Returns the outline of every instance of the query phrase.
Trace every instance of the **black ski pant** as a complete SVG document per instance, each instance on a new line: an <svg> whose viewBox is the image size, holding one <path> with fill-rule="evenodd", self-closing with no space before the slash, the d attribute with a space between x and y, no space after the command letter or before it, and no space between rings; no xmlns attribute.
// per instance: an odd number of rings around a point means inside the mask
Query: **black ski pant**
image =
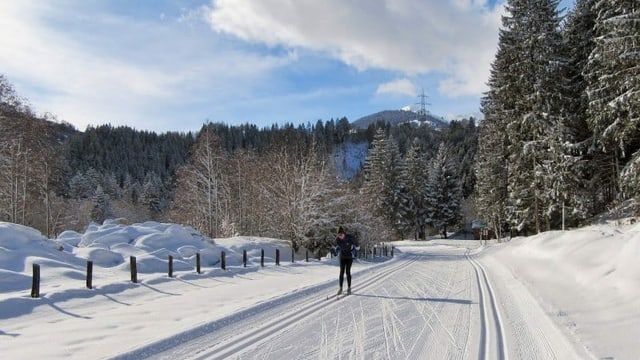
<svg viewBox="0 0 640 360"><path fill-rule="evenodd" d="M345 272L346 272L347 282L348 287L350 288L351 286L351 267L353 262L353 258L344 258L340 257L340 265L339 284L341 289L343 287L344 277Z"/></svg>

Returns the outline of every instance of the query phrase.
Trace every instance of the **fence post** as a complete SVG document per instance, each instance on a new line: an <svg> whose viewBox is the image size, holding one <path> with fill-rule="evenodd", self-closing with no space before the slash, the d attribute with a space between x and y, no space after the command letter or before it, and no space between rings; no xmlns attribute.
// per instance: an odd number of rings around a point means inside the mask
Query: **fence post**
<svg viewBox="0 0 640 360"><path fill-rule="evenodd" d="M173 257L172 255L168 255L168 275L171 279L173 276Z"/></svg>
<svg viewBox="0 0 640 360"><path fill-rule="evenodd" d="M307 248L305 255L305 261L308 262L309 262L309 252Z"/></svg>
<svg viewBox="0 0 640 360"><path fill-rule="evenodd" d="M247 252L245 248L243 251L243 267L245 267L246 269L247 263Z"/></svg>
<svg viewBox="0 0 640 360"><path fill-rule="evenodd" d="M34 298L39 298L40 294L40 267L39 265L34 263L32 266L33 272L32 284L31 297Z"/></svg>
<svg viewBox="0 0 640 360"><path fill-rule="evenodd" d="M394 255L394 246L392 246L391 249L391 256L393 259Z"/></svg>
<svg viewBox="0 0 640 360"><path fill-rule="evenodd" d="M264 249L261 249L261 267L264 267Z"/></svg>
<svg viewBox="0 0 640 360"><path fill-rule="evenodd" d="M197 253L196 256L196 270L198 274L201 274L201 258L200 253Z"/></svg>
<svg viewBox="0 0 640 360"><path fill-rule="evenodd" d="M294 250L292 246L291 251L291 263L294 263L295 261L294 254Z"/></svg>
<svg viewBox="0 0 640 360"><path fill-rule="evenodd" d="M132 256L130 256L130 264L131 280L133 283L137 283L137 270L136 257Z"/></svg>
<svg viewBox="0 0 640 360"><path fill-rule="evenodd" d="M226 270L226 266L225 253L224 251L221 251L221 268L222 270Z"/></svg>
<svg viewBox="0 0 640 360"><path fill-rule="evenodd" d="M88 289L92 289L92 280L93 266L93 262L91 261L87 261L87 265L86 270L87 268L86 282L86 286Z"/></svg>
<svg viewBox="0 0 640 360"><path fill-rule="evenodd" d="M280 254L280 250L278 249L276 249L276 253L275 264L277 266L279 266Z"/></svg>

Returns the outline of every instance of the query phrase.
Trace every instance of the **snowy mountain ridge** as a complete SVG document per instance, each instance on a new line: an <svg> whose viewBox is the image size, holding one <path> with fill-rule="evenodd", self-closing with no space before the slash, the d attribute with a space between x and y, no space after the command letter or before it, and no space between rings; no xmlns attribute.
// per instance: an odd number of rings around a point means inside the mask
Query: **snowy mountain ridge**
<svg viewBox="0 0 640 360"><path fill-rule="evenodd" d="M412 123L416 125L421 124L420 116L417 112L409 110L385 110L362 117L353 122L351 126L361 129L365 129L370 125L375 123L381 121L394 125L399 125L405 123ZM437 129L448 126L448 122L442 118L437 117L431 114L427 114L425 123Z"/></svg>

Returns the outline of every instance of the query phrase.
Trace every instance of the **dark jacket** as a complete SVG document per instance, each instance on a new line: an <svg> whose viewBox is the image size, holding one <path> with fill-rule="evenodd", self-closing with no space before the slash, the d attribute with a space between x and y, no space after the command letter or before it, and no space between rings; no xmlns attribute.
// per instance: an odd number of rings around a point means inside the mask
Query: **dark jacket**
<svg viewBox="0 0 640 360"><path fill-rule="evenodd" d="M359 249L359 244L357 239L350 234L345 234L345 238L341 240L338 236L334 241L334 248L339 255L343 259L349 259L357 257L357 252Z"/></svg>

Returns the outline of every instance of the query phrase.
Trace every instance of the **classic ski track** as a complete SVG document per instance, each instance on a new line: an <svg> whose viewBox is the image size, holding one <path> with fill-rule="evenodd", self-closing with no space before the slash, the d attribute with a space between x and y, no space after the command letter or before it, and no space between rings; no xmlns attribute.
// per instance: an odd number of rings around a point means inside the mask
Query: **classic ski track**
<svg viewBox="0 0 640 360"><path fill-rule="evenodd" d="M320 309L332 306L338 300L328 300L310 295L286 303L289 308L295 305L298 309L294 311L288 310L289 317L284 318L273 316L253 329L232 335L207 348L201 349L195 355L191 353L167 353L172 359L176 357L194 359L222 359L227 358L254 345L281 334L283 330L299 322L306 317L316 314ZM359 279L358 291L363 291L382 281L398 271L405 268L417 260L419 256L414 257L382 265L365 272ZM338 329L339 324L335 324Z"/></svg>
<svg viewBox="0 0 640 360"><path fill-rule="evenodd" d="M502 321L495 294L488 276L483 265L474 257L467 253L465 256L474 268L476 276L479 294L479 300L481 316L481 329L479 359L484 360L493 359L491 352L491 347L492 343L491 336L491 325L495 326L496 337L494 345L497 359L508 360L507 343L505 339L505 330ZM490 321L489 312L493 314Z"/></svg>
<svg viewBox="0 0 640 360"><path fill-rule="evenodd" d="M418 358L429 353L429 358L452 358L459 359L464 357L469 337L470 327L460 325L464 323L463 319L470 319L470 306L458 306L454 307L446 306L444 302L427 302L415 303L416 311L421 314L425 324L423 332L428 328L432 331L428 334L419 336L407 354L409 358ZM463 282L468 282L468 279L456 280L459 273L456 269L447 269L447 278L443 279L437 274L428 278L429 281L423 283L427 288L422 291L415 282L408 281L404 287L410 293L434 296L444 299L449 299L460 291L453 293L454 285ZM430 346L432 341L438 344L448 343L452 346ZM463 347L459 345L457 339L465 339ZM468 295L469 291L467 284L463 289ZM466 331L466 336L458 337L462 331ZM454 327L451 329L447 328L447 324ZM426 341L422 336L427 336ZM429 336L434 338L430 340Z"/></svg>
<svg viewBox="0 0 640 360"><path fill-rule="evenodd" d="M456 352L457 358L459 358L464 354L463 350L457 342L454 333L458 333L461 327L459 321L443 321L443 319L454 319L458 320L466 310L468 312L469 310L462 307L457 307L453 313L449 311L442 311L445 306L443 302L436 302L435 305L431 302L425 302L418 305L423 309L422 313L429 309L431 315L427 321L435 336L446 338L445 342L449 342ZM449 270L447 280L442 285L442 289L434 294L441 298L451 298L453 287L454 276L458 272ZM454 325L453 329L449 330L445 324ZM434 324L443 330L443 332L436 331ZM420 290L413 284L415 288L409 289L415 292ZM455 354L449 354L450 357Z"/></svg>

